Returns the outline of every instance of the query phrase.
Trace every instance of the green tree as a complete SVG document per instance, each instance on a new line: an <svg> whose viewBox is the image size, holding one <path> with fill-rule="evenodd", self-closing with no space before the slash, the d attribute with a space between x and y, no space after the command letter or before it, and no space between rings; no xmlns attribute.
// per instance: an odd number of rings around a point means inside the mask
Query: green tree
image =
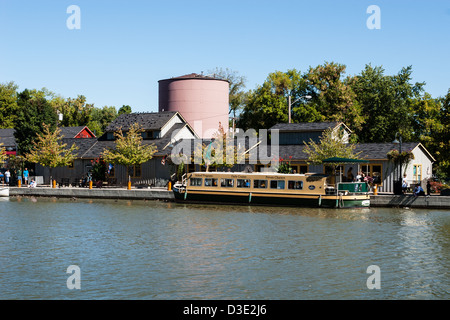
<svg viewBox="0 0 450 320"><path fill-rule="evenodd" d="M52 132L56 127L57 119L57 115L46 97L48 93L44 90L39 91L26 89L18 94L17 105L18 103L18 110L14 125L15 131L15 136L20 154L25 154L29 153L38 136L44 132L43 123L47 124Z"/></svg>
<svg viewBox="0 0 450 320"><path fill-rule="evenodd" d="M364 121L361 111L361 106L356 99L356 95L351 86L352 77L344 77L346 66L341 64L325 62L325 63L314 68L310 68L306 77L314 92L313 98L310 103L310 107L315 109L317 113L321 115L325 121L339 121L351 125L353 129L360 129Z"/></svg>
<svg viewBox="0 0 450 320"><path fill-rule="evenodd" d="M341 133L332 129L328 129L323 132L319 143L317 143L311 139L307 144L305 141L305 146L304 151L308 156L308 164L321 164L323 160L334 157L356 159L360 159L361 152L355 152L357 145L345 143L342 138Z"/></svg>
<svg viewBox="0 0 450 320"><path fill-rule="evenodd" d="M103 134L106 128L112 121L116 119L118 115L115 106L105 106L102 108L98 108L94 107L91 112L91 119L89 123L88 122L88 126L98 137Z"/></svg>
<svg viewBox="0 0 450 320"><path fill-rule="evenodd" d="M235 119L237 114L242 108L243 104L245 100L246 92L244 91L246 79L245 77L238 74L238 72L227 68L225 70L221 68L216 68L215 70L211 70L207 72L212 74L216 77L225 80L229 81L229 114L232 114Z"/></svg>
<svg viewBox="0 0 450 320"><path fill-rule="evenodd" d="M17 101L17 92L18 86L13 82L9 82L4 84L0 84L0 128L14 128L15 119L17 115L18 108Z"/></svg>
<svg viewBox="0 0 450 320"><path fill-rule="evenodd" d="M382 142L393 141L397 132L401 134L404 141L411 141L413 138L413 117L415 106L420 98L420 94L423 90L424 83L411 83L412 67L403 68L398 74L391 76L384 74L385 70L381 67L372 67L369 63L360 74L350 80L350 84L356 95L356 99L361 106L364 124L361 128L354 128L360 142Z"/></svg>
<svg viewBox="0 0 450 320"><path fill-rule="evenodd" d="M245 101L243 110L238 121L238 126L246 130L251 128L256 130L261 129L268 129L277 123L288 122L288 97L291 96L291 100L295 103L298 99L299 103L292 106L292 119L294 122L313 121L323 118L315 110L310 108L308 102L304 97L309 94L309 88L307 82L300 72L295 69L291 69L286 72L277 71L270 73L264 83L248 93Z"/></svg>
<svg viewBox="0 0 450 320"><path fill-rule="evenodd" d="M147 145L141 143L143 139L141 133L143 132L138 123L133 123L125 135L121 129L114 133L116 139L115 141L115 149L108 149L103 151L101 158L106 162L125 166L129 172L130 167L141 164L150 160L157 151L155 144Z"/></svg>
<svg viewBox="0 0 450 320"><path fill-rule="evenodd" d="M132 108L128 105L123 105L118 111L118 115L125 114L131 114L132 112Z"/></svg>
<svg viewBox="0 0 450 320"><path fill-rule="evenodd" d="M62 105L57 106L59 112L63 114L63 118L61 122L60 121L60 126L67 127L84 126L88 125L91 120L92 116L92 110L95 106L92 104L86 104L86 97L82 95L78 95L78 97L74 99L72 98L67 98Z"/></svg>
<svg viewBox="0 0 450 320"><path fill-rule="evenodd" d="M7 158L6 150L3 146L3 143L0 143L0 167L2 163L3 165L3 163Z"/></svg>
<svg viewBox="0 0 450 320"><path fill-rule="evenodd" d="M73 153L79 148L74 144L69 148L67 148L67 144L62 143L61 130L58 128L52 131L49 125L43 124L43 132L37 134L37 139L33 143L32 147L25 157L27 161L34 163L38 163L45 167L50 167L50 182L52 179L52 170L56 167L69 166L77 156Z"/></svg>

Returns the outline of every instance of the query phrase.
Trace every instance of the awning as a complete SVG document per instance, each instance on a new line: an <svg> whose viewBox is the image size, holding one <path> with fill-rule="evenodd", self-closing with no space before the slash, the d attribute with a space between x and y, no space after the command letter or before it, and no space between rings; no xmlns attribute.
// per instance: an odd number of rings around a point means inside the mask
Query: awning
<svg viewBox="0 0 450 320"><path fill-rule="evenodd" d="M349 164L356 163L354 164L363 163L369 163L369 161L367 160L358 159L344 158L336 157L332 157L321 161L324 163L328 163L345 164Z"/></svg>

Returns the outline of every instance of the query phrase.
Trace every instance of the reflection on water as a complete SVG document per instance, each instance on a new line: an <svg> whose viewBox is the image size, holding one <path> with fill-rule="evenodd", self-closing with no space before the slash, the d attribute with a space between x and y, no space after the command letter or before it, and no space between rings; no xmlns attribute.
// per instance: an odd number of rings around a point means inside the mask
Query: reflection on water
<svg viewBox="0 0 450 320"><path fill-rule="evenodd" d="M448 299L450 295L448 268L449 263L450 211L375 208L367 209L306 209L277 207L190 205L150 201L132 201L25 198L12 198L0 203L0 298L5 299ZM81 270L81 290L69 290L66 285L68 265L78 265ZM378 265L381 271L381 290L368 290L366 283L369 276L366 272L369 265Z"/></svg>

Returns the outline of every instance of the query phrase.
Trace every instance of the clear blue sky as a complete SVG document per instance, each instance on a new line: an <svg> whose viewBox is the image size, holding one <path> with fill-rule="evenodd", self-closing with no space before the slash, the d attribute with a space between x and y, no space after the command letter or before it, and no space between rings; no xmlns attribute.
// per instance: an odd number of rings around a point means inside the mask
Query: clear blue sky
<svg viewBox="0 0 450 320"><path fill-rule="evenodd" d="M264 81L268 74L276 70L283 71L294 68L303 72L326 61L333 61L347 65L347 74L358 74L368 62L375 66L383 66L388 74L395 74L404 67L412 64L414 81L426 82L425 90L435 97L445 95L450 87L450 0L421 1L415 0L340 0L319 1L255 0L224 1L212 0L152 1L136 0L69 0L0 0L0 83L14 81L20 89L44 87L67 98L82 94L97 107L130 105L135 112L158 111L158 80L191 73L206 72L217 67L232 69L247 77L247 89L253 89ZM369 5L378 5L381 11L381 30L369 30L365 23L371 14L365 13ZM65 21L71 16L66 11L70 5L78 5L81 11L81 30L69 30Z"/></svg>

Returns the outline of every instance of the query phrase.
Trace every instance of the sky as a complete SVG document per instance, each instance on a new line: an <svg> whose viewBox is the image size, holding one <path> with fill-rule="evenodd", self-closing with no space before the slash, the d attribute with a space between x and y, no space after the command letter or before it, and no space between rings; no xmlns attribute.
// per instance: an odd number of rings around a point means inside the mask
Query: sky
<svg viewBox="0 0 450 320"><path fill-rule="evenodd" d="M66 98L83 95L97 107L131 105L133 112L158 112L158 81L191 73L206 73L217 68L230 69L245 77L247 91L263 83L269 73L296 68L302 72L328 61L346 65L347 75L355 75L361 72L367 64L384 67L386 76L396 74L404 67L412 66L414 82L426 82L425 90L434 97L444 96L450 88L450 0L421 1L417 0L320 0L314 1L292 0L241 0L237 1L201 0L180 1L126 0L69 0L0 0L0 83L15 81L20 90L45 88ZM79 15L68 8L72 5L79 7ZM379 7L379 13L367 9L372 5ZM370 26L379 21L379 28L368 28L368 21ZM78 28L71 28L79 20Z"/></svg>

